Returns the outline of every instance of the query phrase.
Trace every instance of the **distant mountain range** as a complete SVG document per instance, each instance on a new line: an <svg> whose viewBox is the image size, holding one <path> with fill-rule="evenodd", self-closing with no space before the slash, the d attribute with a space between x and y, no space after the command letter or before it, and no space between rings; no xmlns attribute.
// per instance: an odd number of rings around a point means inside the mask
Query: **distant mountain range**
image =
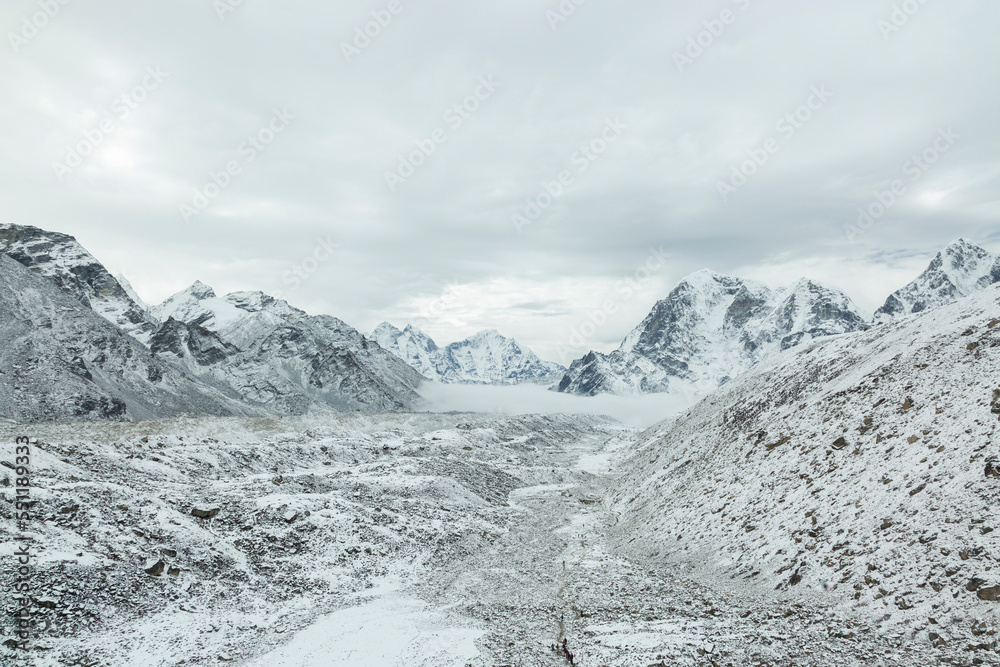
<svg viewBox="0 0 1000 667"><path fill-rule="evenodd" d="M261 292L240 292L221 298L201 282L148 310L125 280L120 282L70 236L25 226L2 224L0 228L0 258L2 262L0 353L0 417L22 422L88 419L147 419L179 415L285 415L319 411L367 410L384 411L413 409L421 399L415 391L424 378L416 371L343 322L330 316L313 317Z"/></svg>
<svg viewBox="0 0 1000 667"><path fill-rule="evenodd" d="M554 383L553 390L581 395L672 392L707 394L775 354L814 339L863 331L873 325L842 291L805 279L781 290L704 270L687 277L609 354L591 352L566 368L544 361L513 339L490 330L442 347L412 325L401 330L385 322L369 338L333 316L311 316L281 300L254 290L220 296L200 281L157 306L147 307L124 278L116 278L70 236L26 226L0 223L0 417L21 422L91 419L145 419L182 415L287 415L318 411L368 410L373 411L411 410L420 405L418 386L427 379L445 383L487 384ZM892 295L875 315L874 325L951 303L1000 281L1000 258L961 239L944 249L917 279Z"/></svg>
<svg viewBox="0 0 1000 667"><path fill-rule="evenodd" d="M464 340L440 347L427 335L411 325L401 330L388 323L381 323L371 336L383 348L390 351L428 378L444 383L485 384L499 384L504 385L555 381L566 369L558 364L542 361L530 350L520 345L516 340L502 335L494 330L480 332Z"/></svg>
<svg viewBox="0 0 1000 667"><path fill-rule="evenodd" d="M874 323L865 318L848 296L838 290L804 278L791 287L773 291L759 283L726 276L705 270L686 277L625 339L619 348L608 355L592 351L574 362L554 389L562 392L590 396L598 394L678 393L707 394L771 355L820 337L863 331ZM875 323L948 304L1000 281L1000 258L962 239L945 248L915 281L893 294L876 314Z"/></svg>

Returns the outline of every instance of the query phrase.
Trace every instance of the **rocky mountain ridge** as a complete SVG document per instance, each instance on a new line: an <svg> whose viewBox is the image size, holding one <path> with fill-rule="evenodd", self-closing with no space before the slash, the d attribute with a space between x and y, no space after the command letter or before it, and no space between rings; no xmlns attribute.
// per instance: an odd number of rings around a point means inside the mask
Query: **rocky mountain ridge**
<svg viewBox="0 0 1000 667"><path fill-rule="evenodd" d="M819 337L862 331L869 325L849 297L838 290L804 279L787 288L773 291L761 283L727 276L704 270L687 277L663 300L656 304L645 320L629 334L617 350L609 354L593 352L574 362L557 386L558 391L583 395L676 392L707 393L744 372L765 357Z"/></svg>
<svg viewBox="0 0 1000 667"><path fill-rule="evenodd" d="M573 362L554 390L578 395L668 393L703 396L750 369L761 360L814 339L865 330L872 323L843 292L804 278L790 287L772 291L761 283L721 275L706 269L687 277L663 300L656 304L645 320L629 334L616 351L606 354L593 351ZM875 314L874 323L884 323L903 316L950 304L1000 281L1000 257L960 238L940 252L917 279L892 295Z"/></svg>
<svg viewBox="0 0 1000 667"><path fill-rule="evenodd" d="M1000 255L995 255L963 239L959 239L947 247L934 258L928 267L918 278L889 297L885 303L875 314L875 321L886 321L896 317L908 315L949 304L1000 281Z"/></svg>
<svg viewBox="0 0 1000 667"><path fill-rule="evenodd" d="M566 369L557 364L540 360L533 352L514 339L504 336L495 330L483 331L463 340L440 347L425 333L410 324L403 331L384 321L371 336L379 345L395 354L428 378L448 384L514 384L547 382Z"/></svg>

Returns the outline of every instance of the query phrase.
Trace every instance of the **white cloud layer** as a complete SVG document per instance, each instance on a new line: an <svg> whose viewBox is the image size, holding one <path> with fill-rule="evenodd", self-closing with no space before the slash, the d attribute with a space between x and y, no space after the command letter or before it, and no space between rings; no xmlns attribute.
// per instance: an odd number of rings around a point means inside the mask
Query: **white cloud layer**
<svg viewBox="0 0 1000 667"><path fill-rule="evenodd" d="M329 312L366 331L385 318L404 325L453 290L459 297L425 327L444 343L489 327L517 337L544 356L565 363L564 340L660 246L671 259L619 305L590 345L610 350L682 276L705 267L787 285L804 273L843 288L869 310L913 276L933 253L958 236L989 245L998 241L1000 154L1000 41L994 39L1000 5L984 0L956 4L853 0L829 3L741 0L709 4L590 0L562 22L551 19L558 2L463 3L456 0L401 0L387 21L388 2L332 3L310 0L225 2L226 11L205 0L62 2L49 18L36 0L11 0L0 7L5 43L0 46L2 220L70 232L153 303L201 278L219 291L263 288L313 312ZM944 127L960 135L866 232L850 240L844 228L897 179L908 179L905 163L924 154ZM204 200L209 204L187 223L179 208ZM539 212L519 234L513 215ZM390 172L408 174L392 190L385 180ZM723 202L718 183L738 184ZM893 15L905 3L912 15Z"/></svg>

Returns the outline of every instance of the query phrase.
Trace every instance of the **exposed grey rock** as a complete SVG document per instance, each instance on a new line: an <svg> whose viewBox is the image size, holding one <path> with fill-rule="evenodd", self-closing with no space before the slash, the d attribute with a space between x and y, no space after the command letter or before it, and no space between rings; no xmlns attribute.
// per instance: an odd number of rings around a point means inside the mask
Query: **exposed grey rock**
<svg viewBox="0 0 1000 667"><path fill-rule="evenodd" d="M178 415L237 415L257 414L234 398L185 376L176 368L153 356L146 347L59 287L53 279L27 268L4 254L0 257L0 417L20 422L153 419Z"/></svg>
<svg viewBox="0 0 1000 667"><path fill-rule="evenodd" d="M157 324L141 304L136 301L115 277L71 236L34 227L2 223L0 227L0 252L40 275L48 277L60 288L127 333L145 343Z"/></svg>
<svg viewBox="0 0 1000 667"><path fill-rule="evenodd" d="M157 577L162 574L166 566L165 562L162 560L157 560L152 564L147 564L144 570L148 575Z"/></svg>
<svg viewBox="0 0 1000 667"><path fill-rule="evenodd" d="M1000 257L960 238L940 252L921 275L911 283L891 295L875 315L876 321L884 321L897 317L916 313L951 303L1000 281Z"/></svg>

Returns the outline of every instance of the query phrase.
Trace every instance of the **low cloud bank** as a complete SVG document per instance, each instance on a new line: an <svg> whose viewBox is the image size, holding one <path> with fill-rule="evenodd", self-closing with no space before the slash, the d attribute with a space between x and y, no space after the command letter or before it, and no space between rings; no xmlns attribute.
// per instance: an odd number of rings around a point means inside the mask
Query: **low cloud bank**
<svg viewBox="0 0 1000 667"><path fill-rule="evenodd" d="M501 386L451 385L428 382L421 385L419 392L426 402L424 409L433 412L459 411L509 415L534 414L590 414L607 415L623 423L641 428L645 428L688 408L702 397L694 395L657 394L630 396L602 395L594 397L582 397L550 391L545 386L533 385Z"/></svg>

